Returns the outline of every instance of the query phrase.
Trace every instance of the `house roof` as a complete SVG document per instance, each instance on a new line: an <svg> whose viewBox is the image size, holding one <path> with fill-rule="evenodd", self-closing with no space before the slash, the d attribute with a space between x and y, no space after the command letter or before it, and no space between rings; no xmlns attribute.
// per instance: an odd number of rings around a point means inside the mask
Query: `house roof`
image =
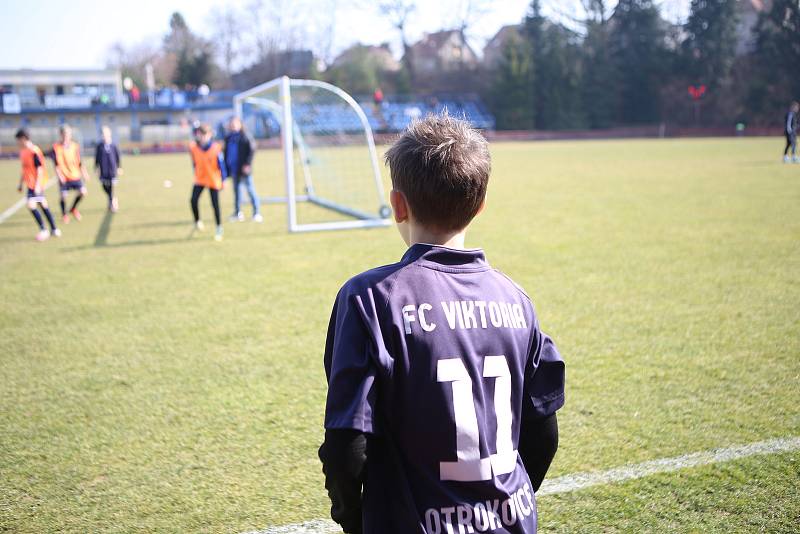
<svg viewBox="0 0 800 534"><path fill-rule="evenodd" d="M437 54L450 39L454 36L463 42L463 46L474 56L474 52L464 38L460 30L455 29L453 30L444 30L425 35L412 46L414 53L423 56L432 56Z"/></svg>
<svg viewBox="0 0 800 534"><path fill-rule="evenodd" d="M506 25L500 28L496 33L487 43L486 48L501 45L509 38L513 35L520 33L521 24L514 24L512 25Z"/></svg>

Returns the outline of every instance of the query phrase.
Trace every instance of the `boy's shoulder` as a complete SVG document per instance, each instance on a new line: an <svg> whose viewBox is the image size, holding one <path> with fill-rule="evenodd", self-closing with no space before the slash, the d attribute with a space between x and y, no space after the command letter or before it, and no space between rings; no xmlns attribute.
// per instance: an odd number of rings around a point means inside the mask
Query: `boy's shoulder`
<svg viewBox="0 0 800 534"><path fill-rule="evenodd" d="M511 286L515 289L527 300L532 303L532 299L531 298L523 287L511 278L510 276L496 268L492 268L493 272L507 282Z"/></svg>
<svg viewBox="0 0 800 534"><path fill-rule="evenodd" d="M401 260L395 263L379 266L360 273L352 277L345 282L340 290L340 296L365 293L369 290L378 290L388 296L400 273L412 264Z"/></svg>

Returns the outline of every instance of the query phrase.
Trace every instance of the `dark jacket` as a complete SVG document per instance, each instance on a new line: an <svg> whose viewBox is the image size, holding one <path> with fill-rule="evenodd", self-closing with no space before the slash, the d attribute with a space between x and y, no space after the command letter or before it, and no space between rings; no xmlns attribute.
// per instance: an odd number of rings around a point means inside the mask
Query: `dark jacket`
<svg viewBox="0 0 800 534"><path fill-rule="evenodd" d="M235 134L230 132L225 138L224 145L225 162L229 176L238 177L243 175L242 169L246 165L251 165L256 148L254 139L247 133L243 129L239 132L238 153L236 168L232 168L232 162L228 162L228 146Z"/></svg>
<svg viewBox="0 0 800 534"><path fill-rule="evenodd" d="M106 145L101 142L96 146L95 161L95 167L100 170L100 179L111 179L116 177L118 169L121 165L120 153L115 143L111 143L106 150Z"/></svg>
<svg viewBox="0 0 800 534"><path fill-rule="evenodd" d="M797 114L793 111L790 110L784 117L784 133L788 136L796 135L797 125L798 121Z"/></svg>

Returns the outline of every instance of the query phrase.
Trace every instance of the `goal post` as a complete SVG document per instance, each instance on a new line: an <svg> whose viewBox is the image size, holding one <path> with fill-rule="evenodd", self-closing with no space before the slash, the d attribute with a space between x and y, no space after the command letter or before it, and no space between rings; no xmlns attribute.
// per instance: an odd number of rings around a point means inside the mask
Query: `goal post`
<svg viewBox="0 0 800 534"><path fill-rule="evenodd" d="M245 124L258 122L280 131L285 191L285 196L265 198L266 202L287 204L287 230L294 232L381 227L389 226L391 212L387 205L373 136L367 115L355 100L343 90L331 84L315 80L293 79L283 76L238 94L234 98L235 113Z"/></svg>

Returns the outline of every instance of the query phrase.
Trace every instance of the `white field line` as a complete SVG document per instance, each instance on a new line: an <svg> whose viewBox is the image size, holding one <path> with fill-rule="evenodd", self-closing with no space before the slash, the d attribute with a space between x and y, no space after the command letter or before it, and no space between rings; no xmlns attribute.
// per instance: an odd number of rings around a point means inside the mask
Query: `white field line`
<svg viewBox="0 0 800 534"><path fill-rule="evenodd" d="M714 449L671 458L665 458L634 464L599 472L578 473L564 476L545 481L536 496L565 493L594 486L637 479L659 473L671 472L681 469L707 465L739 459L755 455L770 454L794 451L800 449L800 437L793 437L757 442L746 445Z"/></svg>
<svg viewBox="0 0 800 534"><path fill-rule="evenodd" d="M20 209L27 204L27 197L21 198L6 210L0 214L0 225L13 215ZM58 180L51 180L50 179L43 189L46 190Z"/></svg>
<svg viewBox="0 0 800 534"><path fill-rule="evenodd" d="M577 473L544 481L537 496L560 494L579 490L595 486L637 479L659 473L673 472L682 469L730 461L756 455L773 454L800 450L800 437L789 437L757 442L745 445L714 449L670 458L665 458L628 465L604 471ZM313 520L307 522L267 528L262 530L248 532L244 534L327 534L341 531L332 520Z"/></svg>

